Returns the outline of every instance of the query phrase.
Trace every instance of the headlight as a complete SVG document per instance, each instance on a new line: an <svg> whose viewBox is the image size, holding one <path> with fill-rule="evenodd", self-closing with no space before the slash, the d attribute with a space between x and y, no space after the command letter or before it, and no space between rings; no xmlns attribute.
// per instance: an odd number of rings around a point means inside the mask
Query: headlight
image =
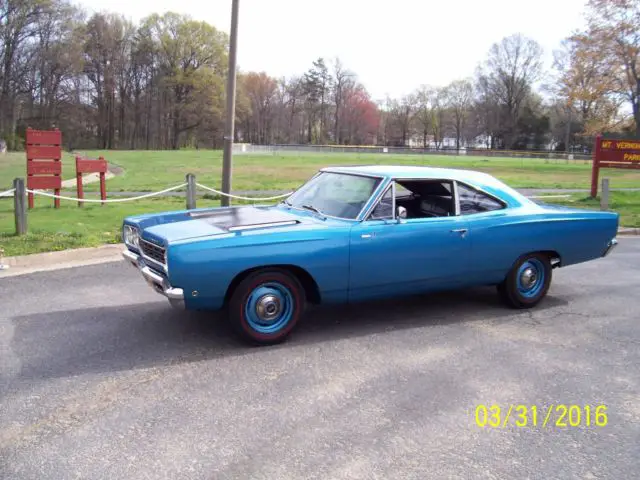
<svg viewBox="0 0 640 480"><path fill-rule="evenodd" d="M124 241L127 245L139 248L139 234L138 229L129 225L125 225L123 231Z"/></svg>

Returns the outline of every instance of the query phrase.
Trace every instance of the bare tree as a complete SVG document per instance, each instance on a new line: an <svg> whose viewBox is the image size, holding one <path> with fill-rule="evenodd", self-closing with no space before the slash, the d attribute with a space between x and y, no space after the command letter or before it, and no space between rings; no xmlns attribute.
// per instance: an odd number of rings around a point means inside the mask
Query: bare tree
<svg viewBox="0 0 640 480"><path fill-rule="evenodd" d="M542 73L542 49L536 41L519 34L515 34L504 38L490 48L487 58L479 69L477 82L485 97L492 97L501 108L504 119L504 129L502 133L507 147L511 148L517 134L517 126L523 103L527 96L533 90L533 85L540 77Z"/></svg>
<svg viewBox="0 0 640 480"><path fill-rule="evenodd" d="M631 105L635 123L635 134L640 137L640 0L589 0L587 4L587 12L588 26L586 34L596 47L593 52L602 59L608 61L606 68L614 84L615 91L619 94Z"/></svg>
<svg viewBox="0 0 640 480"><path fill-rule="evenodd" d="M353 87L355 74L345 68L339 58L336 58L334 62L333 79L333 91L334 113L333 138L335 143L340 144L342 143L340 124L341 113L345 99L345 91L348 89Z"/></svg>
<svg viewBox="0 0 640 480"><path fill-rule="evenodd" d="M422 136L423 148L427 148L429 143L429 135L432 131L433 125L434 106L433 104L435 88L425 85L421 85L414 94L416 102L414 120L415 118L415 124Z"/></svg>
<svg viewBox="0 0 640 480"><path fill-rule="evenodd" d="M446 105L451 110L456 141L456 150L460 149L461 142L468 118L471 112L471 108L474 100L473 86L470 80L465 79L463 80L457 80L448 85L445 90L446 94Z"/></svg>

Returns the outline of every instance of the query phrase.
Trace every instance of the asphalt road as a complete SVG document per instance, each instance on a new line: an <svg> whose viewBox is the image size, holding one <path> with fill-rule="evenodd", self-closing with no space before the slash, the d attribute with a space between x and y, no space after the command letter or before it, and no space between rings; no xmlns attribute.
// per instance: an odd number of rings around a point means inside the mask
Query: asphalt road
<svg viewBox="0 0 640 480"><path fill-rule="evenodd" d="M640 239L622 238L618 249L608 258L555 271L551 293L537 309L519 313L501 306L491 288L347 307L325 307L314 310L289 341L276 347L247 347L237 341L220 319L203 313L179 313L148 288L135 269L121 262L0 279L0 366L2 373L0 416L0 479L274 479L581 478L635 478L640 470L640 274ZM512 416L506 428L478 427L474 419L475 407L501 405L503 419L509 405L536 405L539 410L536 426L517 427ZM596 426L593 409L590 426L585 426L584 409L578 426L555 426L561 412L555 410L545 428L542 419L549 404L607 406L607 426Z"/></svg>

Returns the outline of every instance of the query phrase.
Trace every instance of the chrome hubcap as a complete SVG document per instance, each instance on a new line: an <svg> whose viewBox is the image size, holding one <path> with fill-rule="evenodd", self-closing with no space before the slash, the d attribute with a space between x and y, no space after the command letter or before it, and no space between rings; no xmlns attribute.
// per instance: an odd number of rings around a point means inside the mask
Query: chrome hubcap
<svg viewBox="0 0 640 480"><path fill-rule="evenodd" d="M264 321L274 320L281 312L281 305L280 301L276 296L269 294L263 296L257 301L256 306L256 313L259 318Z"/></svg>
<svg viewBox="0 0 640 480"><path fill-rule="evenodd" d="M522 273L520 279L521 283L523 287L528 288L532 286L536 282L537 278L536 272L531 268L527 268Z"/></svg>

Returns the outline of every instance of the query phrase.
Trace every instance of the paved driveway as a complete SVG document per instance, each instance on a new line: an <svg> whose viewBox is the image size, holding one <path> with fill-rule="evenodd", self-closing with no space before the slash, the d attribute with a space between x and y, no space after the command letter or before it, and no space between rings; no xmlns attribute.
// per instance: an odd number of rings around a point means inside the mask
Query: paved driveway
<svg viewBox="0 0 640 480"><path fill-rule="evenodd" d="M0 279L0 364L2 371L0 415L0 479L129 479L148 478L272 479L581 478L633 478L640 470L640 239L621 239L619 249L609 258L556 271L549 297L534 311L518 312L501 307L492 289L477 289L408 300L316 309L288 342L277 347L251 348L239 343L221 321L208 315L178 313L147 287L137 271L121 262ZM510 404L538 406L537 426L517 427L511 418L506 428L478 427L473 416L477 405L500 404L502 420ZM595 426L595 410L587 428L583 411L579 426L555 427L559 411L542 427L544 413L550 404L607 406L607 426Z"/></svg>

